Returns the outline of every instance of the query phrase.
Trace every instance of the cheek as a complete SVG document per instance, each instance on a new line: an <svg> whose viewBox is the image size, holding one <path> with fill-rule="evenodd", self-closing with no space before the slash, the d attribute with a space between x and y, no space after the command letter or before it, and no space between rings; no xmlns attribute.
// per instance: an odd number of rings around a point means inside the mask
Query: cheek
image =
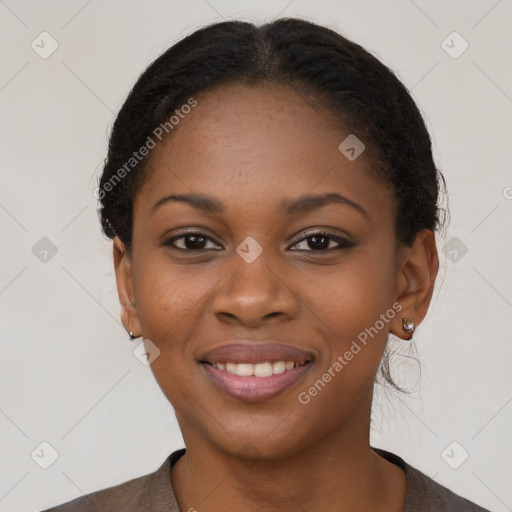
<svg viewBox="0 0 512 512"><path fill-rule="evenodd" d="M140 263L134 270L134 287L138 316L148 335L152 332L155 337L160 338L166 332L179 331L183 326L191 323L199 314L210 294L215 283L215 279L210 279L209 273L200 270L192 265L186 266L172 265L158 249L157 254L140 257Z"/></svg>
<svg viewBox="0 0 512 512"><path fill-rule="evenodd" d="M218 276L211 276L206 272L201 272L191 266L187 269L171 265L163 257L147 258L134 274L134 286L138 317L144 338L151 340L160 349L160 356L150 365L156 377L160 381L158 374L164 374L172 371L172 375L180 375L180 381L187 378L185 365L194 359L193 351L195 334L199 335L204 311Z"/></svg>
<svg viewBox="0 0 512 512"><path fill-rule="evenodd" d="M380 251L361 251L344 264L316 276L313 285L304 288L303 297L311 311L311 321L317 324L319 330L328 342L321 354L318 373L307 384L316 386L313 390L303 389L310 397L323 396L319 399L314 398L325 407L335 406L344 409L343 402L347 400L346 407L359 394L372 384L383 354L387 340L391 321L397 312L392 308L394 297L394 262L392 250L382 247Z"/></svg>
<svg viewBox="0 0 512 512"><path fill-rule="evenodd" d="M201 324L201 312L211 290L208 278L203 279L195 275L182 269L178 270L167 263L153 258L147 260L143 266L138 268L138 275L134 275L134 283L137 311L143 337L155 344L160 352L157 358L152 362L150 367L156 381L169 402L181 409L196 401L190 394L194 387L195 372L191 370L191 363L194 359L191 340Z"/></svg>
<svg viewBox="0 0 512 512"><path fill-rule="evenodd" d="M304 303L306 310L311 310L313 321L318 323L319 328L326 327L332 332L330 337L334 344L340 344L340 349L348 341L376 323L379 319L392 305L395 279L394 274L394 262L391 257L386 257L384 250L380 254L361 251L342 264L330 267L325 267L325 271L315 273L315 277L298 292Z"/></svg>

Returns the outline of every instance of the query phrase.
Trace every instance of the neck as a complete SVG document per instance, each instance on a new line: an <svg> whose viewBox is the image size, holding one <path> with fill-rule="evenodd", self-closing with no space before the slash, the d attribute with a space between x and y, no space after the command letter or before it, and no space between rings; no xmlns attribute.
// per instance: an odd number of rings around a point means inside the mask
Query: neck
<svg viewBox="0 0 512 512"><path fill-rule="evenodd" d="M335 509L366 511L397 512L403 509L405 498L405 475L402 470L384 459L371 450L369 443L369 429L350 429L347 425L342 432L336 431L324 437L319 442L289 456L244 459L225 452L199 438L186 440L187 452L175 465L171 474L171 481L181 510L191 510L217 512L233 509L237 510L294 512L298 509L313 510L332 510L335 503ZM363 430L364 434L354 434Z"/></svg>

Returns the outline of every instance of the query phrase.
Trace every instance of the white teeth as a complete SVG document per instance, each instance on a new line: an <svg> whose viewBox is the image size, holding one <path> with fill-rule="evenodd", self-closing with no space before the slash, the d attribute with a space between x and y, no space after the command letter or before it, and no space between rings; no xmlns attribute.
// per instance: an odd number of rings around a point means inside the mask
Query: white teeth
<svg viewBox="0 0 512 512"><path fill-rule="evenodd" d="M240 376L250 376L254 374L254 365L250 363L246 363L248 364L239 364L237 365L236 374Z"/></svg>
<svg viewBox="0 0 512 512"><path fill-rule="evenodd" d="M281 374L288 370L291 370L300 364L292 361L284 362L286 361L277 361L272 363L268 362L254 364L252 363L242 363L238 364L229 362L225 363L215 363L214 366L220 370L224 370L231 374L245 377L249 376L264 377Z"/></svg>
<svg viewBox="0 0 512 512"><path fill-rule="evenodd" d="M286 363L283 361L277 361L279 362L274 362L272 366L273 368L273 374L280 374L284 372L285 370Z"/></svg>
<svg viewBox="0 0 512 512"><path fill-rule="evenodd" d="M273 367L272 363L267 362L263 363L254 364L254 368L253 375L257 377L267 377L272 375L273 373Z"/></svg>

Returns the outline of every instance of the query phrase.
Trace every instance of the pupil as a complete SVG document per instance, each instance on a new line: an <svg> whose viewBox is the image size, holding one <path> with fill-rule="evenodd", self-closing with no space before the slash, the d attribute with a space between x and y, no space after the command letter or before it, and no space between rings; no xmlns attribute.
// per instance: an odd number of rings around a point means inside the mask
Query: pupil
<svg viewBox="0 0 512 512"><path fill-rule="evenodd" d="M201 248L202 244L204 244L204 237L200 236L190 235L186 237L186 241L185 245L186 245L188 249L196 249ZM193 241L190 243L188 242Z"/></svg>
<svg viewBox="0 0 512 512"><path fill-rule="evenodd" d="M314 236L310 237L310 241L312 241L312 245L310 242L310 248L315 249L313 250L323 249L327 248L329 244L329 239L326 237L322 235L318 236ZM323 240L323 244L322 242L318 242L318 240Z"/></svg>

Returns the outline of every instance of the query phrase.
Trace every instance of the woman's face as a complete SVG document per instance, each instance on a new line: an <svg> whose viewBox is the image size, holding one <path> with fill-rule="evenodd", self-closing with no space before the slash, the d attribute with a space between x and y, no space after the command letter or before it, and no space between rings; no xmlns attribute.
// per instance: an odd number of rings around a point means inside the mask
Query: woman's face
<svg viewBox="0 0 512 512"><path fill-rule="evenodd" d="M169 138L153 150L145 182L135 198L132 259L117 257L118 287L135 304L123 312L125 326L143 336L151 354L154 344L160 352L150 366L163 392L174 407L187 445L196 442L233 454L269 458L291 454L345 430L367 435L373 384L390 329L399 335L403 312L397 302L409 284L402 270L405 253L395 247L395 200L392 192L369 173L368 150L352 161L337 148L350 132L334 129L326 120L326 115L301 96L284 87L232 85L197 96L198 104ZM179 200L168 197L185 195Z"/></svg>

